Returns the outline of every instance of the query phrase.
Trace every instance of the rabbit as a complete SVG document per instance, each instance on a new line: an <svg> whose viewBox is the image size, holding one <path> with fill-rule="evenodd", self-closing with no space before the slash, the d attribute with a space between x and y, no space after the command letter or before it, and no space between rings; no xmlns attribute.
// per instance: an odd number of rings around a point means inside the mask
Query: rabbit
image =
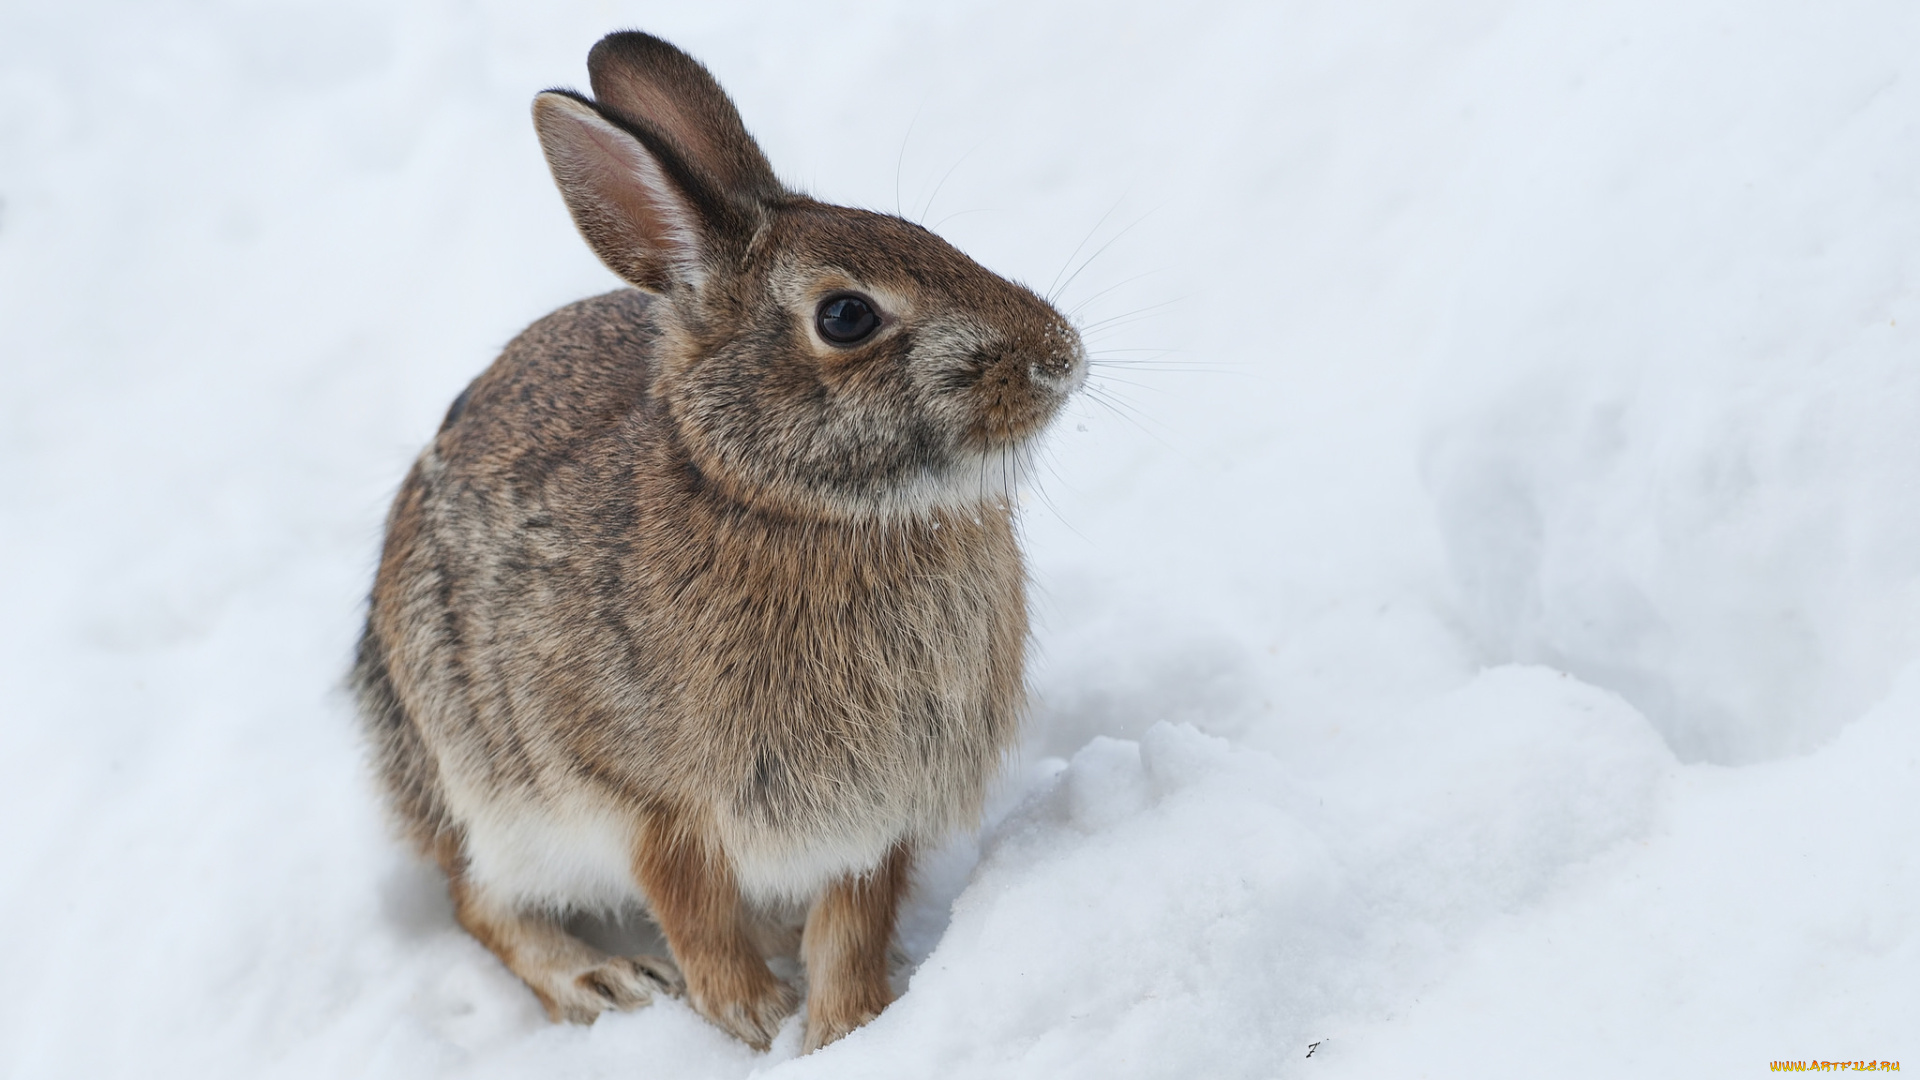
<svg viewBox="0 0 1920 1080"><path fill-rule="evenodd" d="M1022 723L1028 630L1023 556L1015 536L1014 484L1040 437L1087 375L1087 353L1073 324L1031 290L992 274L917 223L824 203L784 187L708 69L663 39L624 31L598 41L588 56L592 98L560 88L536 95L532 116L552 175L587 245L631 287L578 302L534 322L456 399L394 499L351 680L384 793L405 834L444 870L458 922L529 986L553 1020L580 1022L679 993L710 1022L763 1051L800 1002L767 963L768 926L794 911L806 991L803 1048L808 1053L867 1023L891 1002L888 956L917 853L978 822L985 793ZM645 905L671 957L610 957L566 931L567 913Z"/></svg>

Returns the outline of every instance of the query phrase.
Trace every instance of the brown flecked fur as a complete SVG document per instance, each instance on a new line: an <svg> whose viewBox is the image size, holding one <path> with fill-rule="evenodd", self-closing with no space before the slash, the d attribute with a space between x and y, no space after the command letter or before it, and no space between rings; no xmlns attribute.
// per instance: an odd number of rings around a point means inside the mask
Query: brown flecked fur
<svg viewBox="0 0 1920 1080"><path fill-rule="evenodd" d="M825 204L784 189L706 69L663 41L631 32L605 38L588 58L597 101L557 90L537 97L534 117L558 185L586 240L636 287L573 304L533 324L458 398L396 497L354 673L361 709L392 807L412 839L446 871L460 923L525 981L555 1019L582 1021L682 990L703 1016L763 1049L797 1000L764 961L769 920L796 903L808 909L801 949L809 980L804 1046L814 1050L869 1020L888 1004L887 954L915 850L972 823L1020 719L1027 613L1009 495L1034 441L1085 374L1085 355L1071 326L1032 292L994 276L916 224ZM610 958L569 935L558 921L568 910L647 903L674 957ZM820 306L848 293L866 298L882 320L869 338L836 346L815 329Z"/></svg>

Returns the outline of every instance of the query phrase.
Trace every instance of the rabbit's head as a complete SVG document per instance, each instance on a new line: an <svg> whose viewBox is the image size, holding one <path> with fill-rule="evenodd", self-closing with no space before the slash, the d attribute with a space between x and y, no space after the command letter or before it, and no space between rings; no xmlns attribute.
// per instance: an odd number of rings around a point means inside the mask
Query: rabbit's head
<svg viewBox="0 0 1920 1080"><path fill-rule="evenodd" d="M622 278L656 295L661 340L653 386L694 469L743 502L786 513L846 519L919 513L1004 496L1016 480L1036 438L1086 376L1085 351L1071 323L1032 291L994 275L921 226L896 217L821 203L781 186L723 90L700 63L649 34L622 33L603 38L588 57L594 100L559 89L538 95L533 115L552 172L577 225L599 257Z"/></svg>

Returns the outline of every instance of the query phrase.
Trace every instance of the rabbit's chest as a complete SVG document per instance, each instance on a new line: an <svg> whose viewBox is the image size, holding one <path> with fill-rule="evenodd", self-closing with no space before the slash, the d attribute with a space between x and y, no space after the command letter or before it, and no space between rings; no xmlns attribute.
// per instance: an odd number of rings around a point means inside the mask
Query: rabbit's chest
<svg viewBox="0 0 1920 1080"><path fill-rule="evenodd" d="M712 810L741 883L750 893L803 895L825 879L873 867L901 839L929 840L975 821L986 785L1017 728L1026 624L1018 550L978 543L952 548L901 543L883 556L821 547L768 559L712 560L702 571L681 577L676 603L655 613L671 617L676 680L657 687L697 752L688 775Z"/></svg>
<svg viewBox="0 0 1920 1080"><path fill-rule="evenodd" d="M893 772L979 741L1001 697L1008 659L996 645L1024 634L1024 627L989 597L1005 585L983 574L895 581L836 583L837 587L783 589L770 583L710 594L676 612L685 651L676 667L675 707L717 725L751 761L740 761L742 783L777 803L787 796L804 803L826 797L797 784L807 775L877 787L876 765Z"/></svg>

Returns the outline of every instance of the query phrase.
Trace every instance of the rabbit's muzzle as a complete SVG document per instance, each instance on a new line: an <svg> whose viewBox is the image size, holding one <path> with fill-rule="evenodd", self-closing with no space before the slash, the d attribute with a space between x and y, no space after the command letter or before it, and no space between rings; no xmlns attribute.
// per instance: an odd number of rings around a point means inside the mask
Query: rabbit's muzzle
<svg viewBox="0 0 1920 1080"><path fill-rule="evenodd" d="M973 376L968 392L975 417L970 435L973 442L986 447L1006 446L1034 437L1053 419L1068 397L1084 383L1088 369L1085 353L1077 335L1069 331L1047 331L1035 340L1010 342L999 348L975 350L970 367Z"/></svg>

